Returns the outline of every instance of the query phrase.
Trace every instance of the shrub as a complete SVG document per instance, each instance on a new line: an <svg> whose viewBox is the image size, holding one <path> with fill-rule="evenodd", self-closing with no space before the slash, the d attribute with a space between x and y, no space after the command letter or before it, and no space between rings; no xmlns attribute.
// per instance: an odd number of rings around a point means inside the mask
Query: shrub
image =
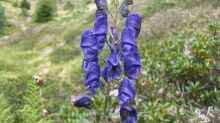
<svg viewBox="0 0 220 123"><path fill-rule="evenodd" d="M0 32L1 32L6 23L6 20L4 8L3 5L2 7L0 3Z"/></svg>
<svg viewBox="0 0 220 123"><path fill-rule="evenodd" d="M13 120L13 116L11 112L11 108L8 103L6 99L5 100L4 95L1 94L0 97L0 122L3 123L10 123L15 122Z"/></svg>
<svg viewBox="0 0 220 123"><path fill-rule="evenodd" d="M26 0L22 0L20 4L20 8L24 9L29 10L31 7L30 3Z"/></svg>
<svg viewBox="0 0 220 123"><path fill-rule="evenodd" d="M52 20L53 16L55 15L56 9L56 1L54 0L39 0L37 4L36 9L34 15L34 21L37 22L47 22L51 20Z"/></svg>

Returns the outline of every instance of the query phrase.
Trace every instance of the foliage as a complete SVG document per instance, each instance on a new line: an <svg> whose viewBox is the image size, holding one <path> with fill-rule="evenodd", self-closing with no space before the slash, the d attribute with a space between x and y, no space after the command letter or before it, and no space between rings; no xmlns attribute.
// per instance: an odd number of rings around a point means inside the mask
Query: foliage
<svg viewBox="0 0 220 123"><path fill-rule="evenodd" d="M47 120L48 114L47 108L46 110L44 106L45 101L42 97L42 92L41 88L36 86L31 80L30 82L28 82L27 90L25 96L24 95L25 104L21 110L19 110L19 112L21 120L22 123L31 123L29 122L36 123L46 123L44 122L51 123L49 122L51 121Z"/></svg>
<svg viewBox="0 0 220 123"><path fill-rule="evenodd" d="M1 94L0 97L0 122L3 123L10 123L14 122L14 118L12 114L12 110L11 107L5 98L4 95Z"/></svg>
<svg viewBox="0 0 220 123"><path fill-rule="evenodd" d="M6 19L4 7L0 4L0 32L2 32L3 28L4 27L6 23Z"/></svg>
<svg viewBox="0 0 220 123"><path fill-rule="evenodd" d="M26 0L22 0L20 4L20 8L29 10L31 8L30 3Z"/></svg>
<svg viewBox="0 0 220 123"><path fill-rule="evenodd" d="M52 20L55 15L56 11L56 0L38 0L34 14L34 21L37 22L44 23L42 22L47 22L51 20Z"/></svg>

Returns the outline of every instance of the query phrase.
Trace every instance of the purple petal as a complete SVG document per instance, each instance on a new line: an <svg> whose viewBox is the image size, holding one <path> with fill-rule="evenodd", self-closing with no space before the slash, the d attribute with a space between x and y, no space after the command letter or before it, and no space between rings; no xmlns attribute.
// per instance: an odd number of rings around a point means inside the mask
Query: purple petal
<svg viewBox="0 0 220 123"><path fill-rule="evenodd" d="M120 61L118 60L120 60L116 50L113 46L110 46L111 51L110 55L106 58L106 65L102 73L103 78L107 81L109 82L113 80L119 79L120 76L122 72L120 65Z"/></svg>
<svg viewBox="0 0 220 123"><path fill-rule="evenodd" d="M138 36L140 32L142 20L142 18L139 14L135 13L130 13L128 16L126 24L127 27L134 31L136 37L138 37Z"/></svg>
<svg viewBox="0 0 220 123"><path fill-rule="evenodd" d="M99 10L102 10L107 8L107 1L105 0L95 0L96 5Z"/></svg>
<svg viewBox="0 0 220 123"><path fill-rule="evenodd" d="M137 112L134 108L126 106L124 106L120 108L120 115L123 123L136 123L137 121Z"/></svg>
<svg viewBox="0 0 220 123"><path fill-rule="evenodd" d="M75 99L71 99L72 102L74 106L82 108L83 107L84 108L88 108L89 110L91 103L91 98L88 96L80 96Z"/></svg>
<svg viewBox="0 0 220 123"><path fill-rule="evenodd" d="M95 95L96 91L100 86L100 68L98 62L99 61L93 62L89 61L85 61L83 62L84 78L84 83L86 87L87 91L88 94L92 96L93 95Z"/></svg>
<svg viewBox="0 0 220 123"><path fill-rule="evenodd" d="M135 32L127 27L125 27L122 33L121 40L122 40L122 44L128 44L136 46L136 41Z"/></svg>
<svg viewBox="0 0 220 123"><path fill-rule="evenodd" d="M104 48L106 40L106 36L108 29L107 15L105 11L101 10L97 10L96 13L96 18L94 24L94 29L93 33L95 37L97 42L98 42L99 50L100 51L102 51L103 47Z"/></svg>
<svg viewBox="0 0 220 123"><path fill-rule="evenodd" d="M81 38L81 42L80 46L82 49L86 48L90 48L96 50L98 49L98 42L96 40L94 34L93 36L93 31L89 29L85 30L82 34Z"/></svg>
<svg viewBox="0 0 220 123"><path fill-rule="evenodd" d="M131 79L127 78L125 78L121 83L120 87L119 88L119 102L121 106L123 106L127 105L133 100L134 100L136 92L135 94L135 81Z"/></svg>

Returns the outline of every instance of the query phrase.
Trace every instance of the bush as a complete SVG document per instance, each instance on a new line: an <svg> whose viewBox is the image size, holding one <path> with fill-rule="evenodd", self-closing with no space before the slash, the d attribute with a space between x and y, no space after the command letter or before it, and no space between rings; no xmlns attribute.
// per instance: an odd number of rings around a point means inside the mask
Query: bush
<svg viewBox="0 0 220 123"><path fill-rule="evenodd" d="M20 4L20 8L28 10L31 8L30 3L26 0L22 0Z"/></svg>
<svg viewBox="0 0 220 123"><path fill-rule="evenodd" d="M0 122L3 123L10 123L14 122L13 119L13 115L11 111L11 107L8 103L4 96L4 95L1 94L0 97Z"/></svg>
<svg viewBox="0 0 220 123"><path fill-rule="evenodd" d="M0 3L0 33L2 31L4 26L5 26L6 22L6 20L4 8L3 5L2 7Z"/></svg>
<svg viewBox="0 0 220 123"><path fill-rule="evenodd" d="M42 22L47 22L51 20L52 20L53 16L55 15L56 9L56 1L54 0L39 0L37 4L36 9L34 15L34 21L37 22L44 23Z"/></svg>

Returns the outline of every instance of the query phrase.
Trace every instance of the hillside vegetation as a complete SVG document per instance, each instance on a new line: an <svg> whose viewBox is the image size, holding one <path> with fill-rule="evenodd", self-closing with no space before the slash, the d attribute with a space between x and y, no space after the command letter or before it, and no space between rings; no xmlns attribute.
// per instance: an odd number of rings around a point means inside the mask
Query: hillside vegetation
<svg viewBox="0 0 220 123"><path fill-rule="evenodd" d="M83 75L81 67L83 57L80 48L80 40L81 32L85 29L93 26L94 15L96 7L92 0L57 0L51 18L36 23L36 16L37 0L26 0L30 3L30 8L22 7L20 5L21 0L0 0L0 123L102 123L106 123L102 120L103 104L104 95L99 92L94 101L94 109L98 110L98 113L73 107L70 101L71 95L80 95L85 89L83 85ZM132 11L139 12L143 17L142 29L138 42L142 60L142 74L139 76L137 84L137 97L134 103L138 110L138 123L220 123L220 0L135 0ZM112 99L115 103L108 107L117 110L112 113L111 123L118 123L120 119L117 104L117 96ZM39 87L35 84L39 81L45 81L44 85ZM120 28L122 28L124 20L120 18ZM101 57L105 57L108 51L104 51ZM112 12L114 7L110 6ZM2 14L2 9L5 14Z"/></svg>

